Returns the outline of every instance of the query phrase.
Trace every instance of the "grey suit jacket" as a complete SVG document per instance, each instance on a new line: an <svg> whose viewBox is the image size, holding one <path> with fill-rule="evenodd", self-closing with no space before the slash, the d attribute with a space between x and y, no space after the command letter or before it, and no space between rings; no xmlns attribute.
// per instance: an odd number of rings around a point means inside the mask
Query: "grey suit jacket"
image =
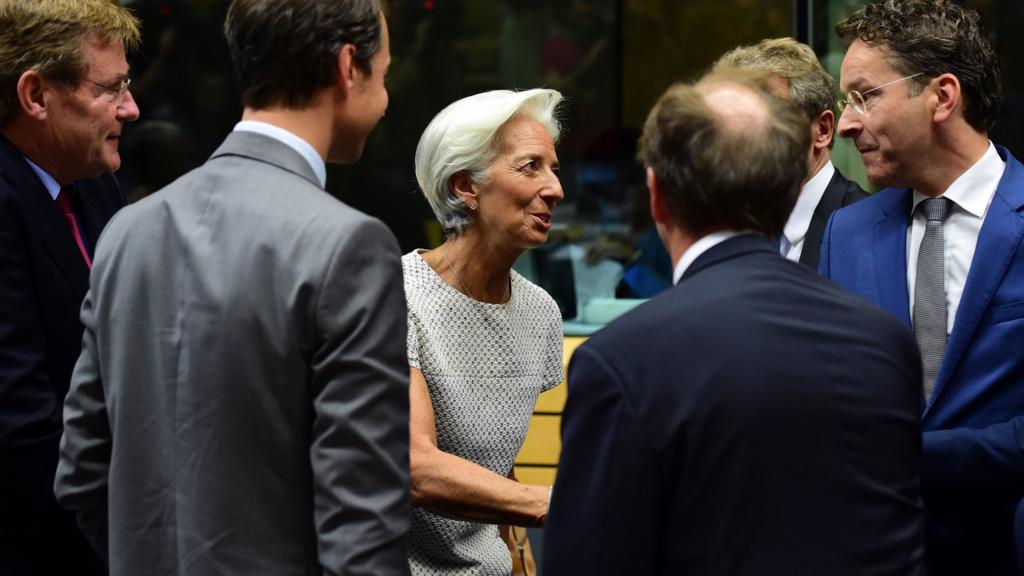
<svg viewBox="0 0 1024 576"><path fill-rule="evenodd" d="M109 224L98 245L89 291L81 312L86 334L64 410L65 430L55 488L60 503L74 512L83 531L110 566L111 574L274 575L407 573L406 534L409 526L408 419L408 368L406 356L406 315L398 244L383 224L335 200L320 188L309 165L289 147L260 134L233 132L207 162L158 193L122 210Z"/></svg>

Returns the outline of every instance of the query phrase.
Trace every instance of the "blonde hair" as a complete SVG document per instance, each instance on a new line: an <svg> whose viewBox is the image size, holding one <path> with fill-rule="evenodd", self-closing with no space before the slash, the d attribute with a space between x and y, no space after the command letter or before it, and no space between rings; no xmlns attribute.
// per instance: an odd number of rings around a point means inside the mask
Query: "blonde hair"
<svg viewBox="0 0 1024 576"><path fill-rule="evenodd" d="M47 79L71 88L86 70L84 42L93 37L105 42L121 41L128 50L139 46L141 37L138 19L126 8L120 6L113 0L0 0L0 124L6 122L15 112L17 82L25 71L34 70Z"/></svg>
<svg viewBox="0 0 1024 576"><path fill-rule="evenodd" d="M833 79L823 68L813 50L808 46L788 37L761 40L755 45L737 47L720 57L713 66L713 70L720 70L727 67L732 67L762 70L782 77L788 80L790 98L798 104L810 122L826 110L832 110L835 102Z"/></svg>
<svg viewBox="0 0 1024 576"><path fill-rule="evenodd" d="M558 105L562 100L562 95L557 91L549 89L533 89L520 92L505 90L490 91L463 98L449 105L434 117L421 136L415 155L415 171L418 184L446 233L460 235L471 221L470 213L462 200L450 187L450 179L456 174L465 173L480 187L489 181L489 167L499 152L498 134L502 126L515 116L526 116L539 122L557 143L560 132L560 125L556 115Z"/></svg>

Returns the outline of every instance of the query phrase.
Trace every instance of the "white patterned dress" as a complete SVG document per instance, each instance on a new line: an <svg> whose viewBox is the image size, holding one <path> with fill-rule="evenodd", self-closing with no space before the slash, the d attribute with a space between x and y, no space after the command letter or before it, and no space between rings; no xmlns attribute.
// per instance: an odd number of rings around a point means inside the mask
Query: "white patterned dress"
<svg viewBox="0 0 1024 576"><path fill-rule="evenodd" d="M435 417L437 441L440 449L485 467L503 476L507 475L522 444L538 395L562 381L562 325L558 306L546 292L513 271L511 281L511 299L505 304L487 304L472 299L445 283L415 250L403 257L404 284L409 316L408 353L410 365L422 371L428 386ZM454 575L508 576L511 572L511 557L495 525L458 521L414 507L410 537L410 566L413 576Z"/></svg>

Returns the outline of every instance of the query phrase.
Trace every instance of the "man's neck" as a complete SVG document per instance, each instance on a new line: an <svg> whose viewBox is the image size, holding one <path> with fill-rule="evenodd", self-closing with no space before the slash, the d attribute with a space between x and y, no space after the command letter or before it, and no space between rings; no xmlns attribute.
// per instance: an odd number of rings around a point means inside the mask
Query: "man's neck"
<svg viewBox="0 0 1024 576"><path fill-rule="evenodd" d="M810 180L814 178L820 171L831 159L831 148L825 148L811 154L808 165L808 172L800 187L805 187Z"/></svg>
<svg viewBox="0 0 1024 576"><path fill-rule="evenodd" d="M0 131L22 155L48 174L62 186L80 178L70 176L62 172L53 161L55 155L47 152L47 143L40 138L39 131L33 130L31 126L25 125L25 118L16 117L7 122Z"/></svg>
<svg viewBox="0 0 1024 576"><path fill-rule="evenodd" d="M935 197L940 196L965 172L978 162L988 149L989 141L987 133L980 133L972 130L953 137L938 140L933 148L934 152L928 165L924 167L925 177L911 187L916 191L926 196Z"/></svg>
<svg viewBox="0 0 1024 576"><path fill-rule="evenodd" d="M333 124L325 114L324 109L320 106L315 105L300 109L291 109L279 107L274 107L259 109L245 108L242 115L242 120L263 122L288 131L309 143L321 158L326 161L332 137Z"/></svg>

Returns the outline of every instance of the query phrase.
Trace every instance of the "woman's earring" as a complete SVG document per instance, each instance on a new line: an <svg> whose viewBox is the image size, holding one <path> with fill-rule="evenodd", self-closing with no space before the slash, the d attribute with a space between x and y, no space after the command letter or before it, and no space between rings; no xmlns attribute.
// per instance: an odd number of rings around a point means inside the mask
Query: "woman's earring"
<svg viewBox="0 0 1024 576"><path fill-rule="evenodd" d="M469 208L471 211L475 211L477 209L477 205L475 204L471 204L470 203Z"/></svg>

